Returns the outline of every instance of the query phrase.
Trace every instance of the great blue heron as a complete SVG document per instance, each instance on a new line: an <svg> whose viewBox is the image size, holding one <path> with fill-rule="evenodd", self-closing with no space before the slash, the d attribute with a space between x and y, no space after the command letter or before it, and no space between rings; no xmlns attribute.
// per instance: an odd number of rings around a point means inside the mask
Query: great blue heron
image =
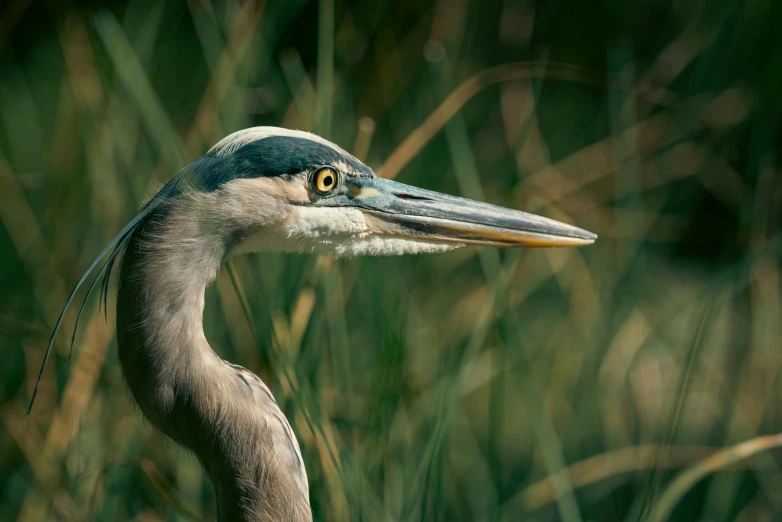
<svg viewBox="0 0 782 522"><path fill-rule="evenodd" d="M65 312L79 287L108 254L89 291L104 273L102 298L105 303L112 266L123 251L117 298L117 334L120 364L133 397L150 424L195 454L215 487L220 521L312 521L306 472L296 437L268 387L254 373L219 358L207 343L202 326L205 291L228 256L251 251L313 252L333 256L388 255L440 252L467 245L487 245L501 247L544 247L588 245L596 239L595 234L550 219L422 189L377 177L369 167L337 146L313 134L271 127L257 127L230 134L169 181L95 259L74 288L54 329L41 369L41 375ZM39 386L36 382L28 415Z"/></svg>

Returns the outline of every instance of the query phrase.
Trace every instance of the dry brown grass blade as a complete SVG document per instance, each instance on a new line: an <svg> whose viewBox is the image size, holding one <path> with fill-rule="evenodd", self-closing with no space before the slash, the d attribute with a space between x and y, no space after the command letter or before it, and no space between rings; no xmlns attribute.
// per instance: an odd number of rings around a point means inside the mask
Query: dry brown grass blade
<svg viewBox="0 0 782 522"><path fill-rule="evenodd" d="M233 18L227 40L208 85L201 98L195 116L184 140L184 152L186 158L194 158L203 152L204 144L212 143L214 136L223 134L218 117L219 108L229 91L238 59L247 47L261 18L265 3L254 0L247 0L237 12ZM170 175L170 167L162 157L158 163L152 178L152 185L163 179L167 180Z"/></svg>
<svg viewBox="0 0 782 522"><path fill-rule="evenodd" d="M35 479L42 488L47 491L53 491L59 482L59 473L51 459L47 459L41 451L43 441L37 427L31 423L24 427L24 410L14 404L8 406L3 413L3 423L11 437L21 451L29 465Z"/></svg>
<svg viewBox="0 0 782 522"><path fill-rule="evenodd" d="M316 299L315 292L311 287L306 287L301 290L297 299L291 315L289 334L288 354L293 360L298 355L303 337L310 320Z"/></svg>
<svg viewBox="0 0 782 522"><path fill-rule="evenodd" d="M41 441L36 437L29 439L31 427L24 431L22 418L6 419L9 429L14 428L22 431L15 437L17 444L24 451L28 461L41 485L48 491L53 491L60 480L60 464L72 439L84 411L89 403L101 372L112 335L110 325L106 324L100 314L95 314L91 319L86 330L85 348L78 353L77 359L72 369L72 377L68 381L63 392L63 398L50 423L45 441ZM41 502L34 488L25 498L22 511L32 512L35 504ZM72 504L70 497L64 490L58 493L62 502ZM37 451L25 451L25 446L30 446L30 440L36 441L33 446ZM9 425L15 422L14 426Z"/></svg>
<svg viewBox="0 0 782 522"><path fill-rule="evenodd" d="M88 30L81 19L73 15L69 15L65 21L64 28L60 35L61 45L68 73L66 76L71 83L73 96L80 108L97 111L103 102L105 96L96 67L94 53L89 38Z"/></svg>
<svg viewBox="0 0 782 522"><path fill-rule="evenodd" d="M533 193L550 204L556 203L569 212L576 208L581 212L588 210L590 201L576 194L586 185L599 182L615 172L617 167L612 156L615 140L626 141L635 140L643 144L639 160L645 163L642 173L644 192L682 178L696 176L703 186L722 201L734 204L745 190L734 169L723 160L709 153L708 147L687 140L660 152L667 146L684 137L675 134L674 121L669 114L659 113L637 123L615 136L610 136L581 149L550 165L545 166L525 178L520 194ZM627 196L625 192L599 191L592 196L591 203L597 205ZM684 113L692 113L698 99L687 99L677 106ZM710 177L720 177L723 183L706 179ZM583 165L590 165L586 170ZM702 174L708 172L708 177Z"/></svg>
<svg viewBox="0 0 782 522"><path fill-rule="evenodd" d="M616 165L612 152L616 140L627 141L643 141L642 159L649 156L670 141L670 116L663 113L655 115L628 128L616 136L610 136L583 148L529 175L524 181L524 187L551 203L557 203L567 196L574 193L589 183L593 183L615 171ZM589 165L589 169L585 169L583 165Z"/></svg>
<svg viewBox="0 0 782 522"><path fill-rule="evenodd" d="M616 449L584 459L569 466L563 473L568 473L574 488L580 488L620 474L644 470L656 466L668 469L681 467L712 453L714 448L702 446L676 446L668 447L651 444ZM553 477L549 476L527 487L511 499L508 503L519 502L528 510L539 509L557 499L553 484ZM696 468L706 465L712 471L728 466L759 451L772 447L766 442L752 453L743 453L739 458L727 458L722 455L734 449L729 449L712 455L694 466ZM663 461L658 458L661 451L668 456ZM776 445L782 445L782 435L778 435L779 440Z"/></svg>
<svg viewBox="0 0 782 522"><path fill-rule="evenodd" d="M201 154L204 141L210 141L215 134L223 134L217 117L220 104L224 99L233 83L235 67L238 59L247 47L261 18L265 2L258 2L254 0L247 0L237 12L233 20L225 48L218 61L208 86L199 104L194 121L185 140L185 151L188 158Z"/></svg>
<svg viewBox="0 0 782 522"><path fill-rule="evenodd" d="M220 300L220 309L227 327L227 331L234 345L238 347L250 347L255 346L254 333L248 321L244 319L242 308L242 299L234 288L229 270L223 270L218 274L216 285ZM255 350L247 349L242 351L245 367L257 369L261 364L259 355ZM230 260L232 275L238 280L242 279L241 271L237 269L237 259ZM241 287L241 282L236 285Z"/></svg>
<svg viewBox="0 0 782 522"><path fill-rule="evenodd" d="M112 325L106 322L101 314L93 314L85 330L84 348L80 350L71 370L71 377L65 386L59 410L55 413L46 436L46 453L55 459L63 456L75 432L75 428L78 424L84 410L88 405L101 373L112 336Z"/></svg>
<svg viewBox="0 0 782 522"><path fill-rule="evenodd" d="M165 500L178 511L193 520L198 521L204 520L200 515L187 508L177 497L174 489L165 478L152 461L145 459L141 459L138 463L139 467L150 480L151 482Z"/></svg>
<svg viewBox="0 0 782 522"><path fill-rule="evenodd" d="M515 81L537 77L579 83L607 88L610 84L607 75L601 72L563 63L547 63L545 71L538 71L540 63L527 61L500 65L482 71L462 82L391 154L383 165L377 169L379 175L392 180L420 151L469 100L486 87L506 81ZM675 96L668 91L647 86L639 86L638 91L656 104L665 105L671 103Z"/></svg>
<svg viewBox="0 0 782 522"><path fill-rule="evenodd" d="M695 484L708 475L748 458L760 452L775 448L782 447L782 433L760 436L719 451L695 464L681 473L672 481L654 506L648 522L662 522L667 520L678 502Z"/></svg>
<svg viewBox="0 0 782 522"><path fill-rule="evenodd" d="M353 150L354 156L363 161L365 161L369 151L371 143L376 127L375 121L371 118L366 116L360 118L358 122L358 131Z"/></svg>
<svg viewBox="0 0 782 522"><path fill-rule="evenodd" d="M37 217L29 205L27 199L14 174L0 151L0 218L15 247L20 258L35 276L35 295L47 317L54 316L60 303L65 300L65 287L62 281L51 268L50 249L42 233Z"/></svg>
<svg viewBox="0 0 782 522"><path fill-rule="evenodd" d="M304 412L297 412L294 416L293 423L300 438L302 447L312 447L316 449L322 472L329 494L330 512L340 514L334 519L349 520L350 504L346 496L342 479L342 474L338 467L340 451L339 438L328 415L322 415L317 424L320 429L314 429L305 416ZM312 415L311 411L307 411L306 415Z"/></svg>
<svg viewBox="0 0 782 522"><path fill-rule="evenodd" d="M331 506L330 511L342 515L338 518L346 520L351 506L344 492L339 465L339 437L328 415L320 415L318 420L314 425L312 419L313 413L304 400L304 406L295 415L292 423L303 447L314 446L317 451L329 493ZM289 323L283 316L276 320L274 348L278 353L282 348L298 351L301 340L311 317L311 313L315 303L315 292L309 287L304 287L299 294ZM284 397L289 400L293 397L302 395L300 385L296 379L295 373L281 363L278 369L280 386ZM234 284L233 288L247 321L251 321L250 308L241 284Z"/></svg>

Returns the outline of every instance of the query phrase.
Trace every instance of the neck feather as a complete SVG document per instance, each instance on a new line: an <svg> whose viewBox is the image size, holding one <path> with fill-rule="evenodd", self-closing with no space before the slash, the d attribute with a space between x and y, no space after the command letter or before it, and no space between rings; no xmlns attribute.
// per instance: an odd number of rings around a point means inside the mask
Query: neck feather
<svg viewBox="0 0 782 522"><path fill-rule="evenodd" d="M216 355L205 338L202 325L205 289L214 280L226 251L221 235L193 218L186 204L179 200L153 213L128 242L120 272L117 312L119 358L132 395L146 417L156 428L196 454L216 488L219 520L259 521L264 520L311 521L306 478L295 437L268 389L257 377L247 372L255 380L248 386L248 377L237 374L237 368L227 364Z"/></svg>
<svg viewBox="0 0 782 522"><path fill-rule="evenodd" d="M178 429L168 417L175 411L177 387L183 382L194 381L200 369L206 369L219 361L204 337L202 321L205 289L214 280L222 259L222 246L206 239L197 221L191 219L174 204L154 212L129 241L122 264L118 297L117 318L119 352L122 368L134 397L144 413L151 422L179 442Z"/></svg>

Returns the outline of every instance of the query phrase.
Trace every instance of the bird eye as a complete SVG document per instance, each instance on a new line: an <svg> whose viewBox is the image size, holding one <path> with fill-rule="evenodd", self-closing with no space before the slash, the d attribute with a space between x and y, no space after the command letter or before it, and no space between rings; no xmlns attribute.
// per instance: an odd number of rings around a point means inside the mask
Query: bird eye
<svg viewBox="0 0 782 522"><path fill-rule="evenodd" d="M330 192L337 186L337 175L336 171L327 167L319 170L315 173L313 180L314 187L318 193L325 194Z"/></svg>

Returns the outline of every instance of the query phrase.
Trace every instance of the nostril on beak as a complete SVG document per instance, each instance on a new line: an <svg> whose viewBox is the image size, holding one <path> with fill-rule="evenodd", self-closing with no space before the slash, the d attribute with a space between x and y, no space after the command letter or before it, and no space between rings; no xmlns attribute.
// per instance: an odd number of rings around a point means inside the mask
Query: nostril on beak
<svg viewBox="0 0 782 522"><path fill-rule="evenodd" d="M401 193L403 194L394 194L397 198L405 200L410 200L429 201L433 201L429 198L420 196L411 195L409 194L405 194Z"/></svg>

